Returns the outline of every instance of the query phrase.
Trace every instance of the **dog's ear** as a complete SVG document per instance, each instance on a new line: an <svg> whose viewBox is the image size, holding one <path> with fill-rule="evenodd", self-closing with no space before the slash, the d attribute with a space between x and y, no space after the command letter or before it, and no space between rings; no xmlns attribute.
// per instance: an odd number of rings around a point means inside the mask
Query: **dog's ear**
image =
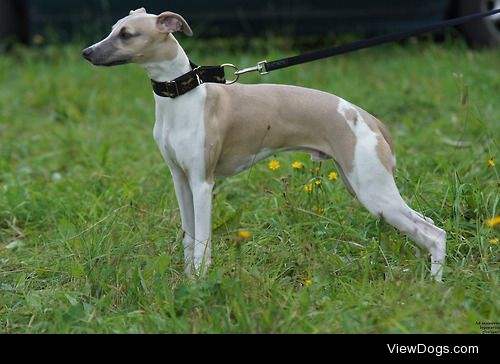
<svg viewBox="0 0 500 364"><path fill-rule="evenodd" d="M165 33L171 33L181 31L185 34L190 36L194 35L190 27L186 21L183 17L175 13L169 12L164 12L157 17L156 25L159 31Z"/></svg>
<svg viewBox="0 0 500 364"><path fill-rule="evenodd" d="M135 10L131 10L129 14L130 15L142 13L146 13L147 12L145 8L143 7Z"/></svg>

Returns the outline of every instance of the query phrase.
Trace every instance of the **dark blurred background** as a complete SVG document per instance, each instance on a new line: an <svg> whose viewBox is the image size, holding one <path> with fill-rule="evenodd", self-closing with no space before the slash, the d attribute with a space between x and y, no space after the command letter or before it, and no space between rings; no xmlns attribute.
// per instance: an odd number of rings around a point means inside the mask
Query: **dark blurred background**
<svg viewBox="0 0 500 364"><path fill-rule="evenodd" d="M187 0L92 0L71 2L60 0L0 0L0 43L20 41L27 44L36 43L37 37L60 42L77 39L92 41L101 38L115 21L127 15L129 10L144 6L151 13L159 13L166 10L177 12L183 15L193 27L196 37L257 36L269 33L288 36L303 35L321 35L335 33L342 33L371 35L411 29L426 24L449 18L500 7L500 0L334 0L327 1L319 0L298 1L292 0L251 1L247 0L221 0L217 1ZM460 32L472 46L492 46L500 43L500 15L471 23L459 28Z"/></svg>

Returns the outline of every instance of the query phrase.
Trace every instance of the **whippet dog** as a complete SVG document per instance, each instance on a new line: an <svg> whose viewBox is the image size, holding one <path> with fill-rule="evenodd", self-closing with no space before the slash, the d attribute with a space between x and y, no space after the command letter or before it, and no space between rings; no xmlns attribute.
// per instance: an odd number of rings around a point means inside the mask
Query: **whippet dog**
<svg viewBox="0 0 500 364"><path fill-rule="evenodd" d="M431 256L431 274L436 280L441 281L446 249L446 232L434 225L432 220L411 209L401 197L394 180L395 159L393 145L387 129L381 122L364 110L335 95L316 90L286 85L262 84L257 85L204 83L184 95L174 98L164 97L154 94L156 105L156 121L153 132L154 138L171 172L181 214L186 273L204 273L211 262L211 221L212 193L216 176L231 176L248 168L255 163L275 153L295 150L310 153L313 160L333 159L348 190L374 215L383 219L411 238ZM171 81L192 70L188 57L172 34L179 31L191 37L193 31L183 17L169 11L159 15L149 14L142 8L134 11L116 23L106 38L83 51L84 57L96 66L110 66L133 63L143 66L152 81L161 82Z"/></svg>

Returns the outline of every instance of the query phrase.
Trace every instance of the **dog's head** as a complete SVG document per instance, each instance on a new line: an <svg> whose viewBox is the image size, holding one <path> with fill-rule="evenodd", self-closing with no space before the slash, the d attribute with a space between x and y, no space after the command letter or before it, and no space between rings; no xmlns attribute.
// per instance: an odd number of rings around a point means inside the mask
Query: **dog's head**
<svg viewBox="0 0 500 364"><path fill-rule="evenodd" d="M171 34L175 32L180 31L189 36L193 34L191 28L183 17L177 14L170 12L165 12L159 15L148 14L144 8L131 11L128 16L120 20L112 27L112 31L105 39L83 50L83 56L94 65L99 66L111 66L129 63L137 63L141 64L175 58L177 54L177 44Z"/></svg>

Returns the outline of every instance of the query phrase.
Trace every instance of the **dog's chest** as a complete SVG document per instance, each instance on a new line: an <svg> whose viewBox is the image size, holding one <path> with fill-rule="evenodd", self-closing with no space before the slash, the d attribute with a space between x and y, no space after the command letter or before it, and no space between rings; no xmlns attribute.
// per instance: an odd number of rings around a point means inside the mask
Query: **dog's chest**
<svg viewBox="0 0 500 364"><path fill-rule="evenodd" d="M185 170L204 167L200 165L204 160L205 133L204 122L204 107L206 96L205 90L200 87L194 91L175 99L163 98L155 96L156 102L156 121L153 132L154 138L158 146L163 157L171 167L173 163Z"/></svg>

